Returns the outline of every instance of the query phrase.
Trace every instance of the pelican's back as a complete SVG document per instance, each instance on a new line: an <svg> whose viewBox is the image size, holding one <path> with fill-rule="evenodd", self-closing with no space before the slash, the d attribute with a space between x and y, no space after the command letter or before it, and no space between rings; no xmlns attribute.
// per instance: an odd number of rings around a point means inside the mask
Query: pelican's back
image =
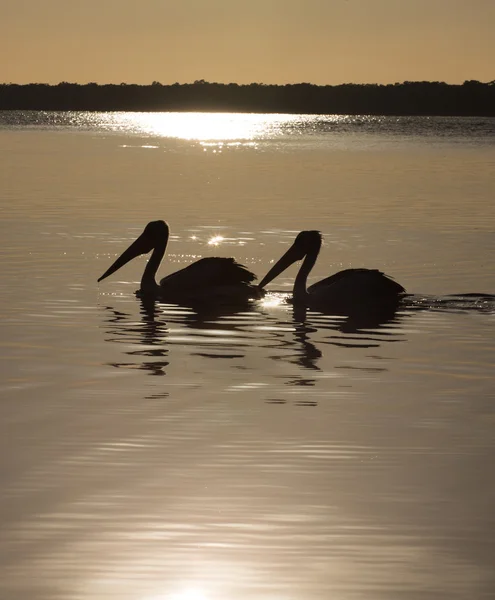
<svg viewBox="0 0 495 600"><path fill-rule="evenodd" d="M256 297L256 288L251 284L257 277L245 267L236 262L234 258L212 257L206 257L160 280L160 289L163 296L171 300L191 297L198 301L206 301L224 298L235 300L239 297Z"/></svg>
<svg viewBox="0 0 495 600"><path fill-rule="evenodd" d="M308 288L308 294L317 293L321 290L328 288L329 293L332 288L343 287L356 290L380 291L397 295L405 293L407 291L392 278L377 269L356 268L352 269L345 269L315 283Z"/></svg>
<svg viewBox="0 0 495 600"><path fill-rule="evenodd" d="M346 313L351 310L377 308L375 307L386 308L396 306L401 297L405 293L405 289L390 277L376 269L348 269L341 271L310 286L307 291L311 304L332 308L336 311Z"/></svg>

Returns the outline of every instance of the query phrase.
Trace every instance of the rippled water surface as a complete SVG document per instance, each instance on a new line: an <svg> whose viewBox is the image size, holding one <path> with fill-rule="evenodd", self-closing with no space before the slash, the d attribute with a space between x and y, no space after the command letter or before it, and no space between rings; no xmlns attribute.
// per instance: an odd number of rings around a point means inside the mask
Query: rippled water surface
<svg viewBox="0 0 495 600"><path fill-rule="evenodd" d="M495 593L495 385L495 120L312 116L95 113L0 113L0 187L2 243L0 429L0 597L12 600L299 600L492 599ZM413 296L386 322L361 322L318 313L296 314L285 301L298 267L292 267L270 286L278 292L244 310L197 312L185 307L141 301L134 296L146 259L137 259L98 286L96 280L152 219L167 219L173 232L160 273L166 274L206 255L234 256L261 277L302 229L321 229L325 243L311 277L314 281L346 267L378 267L397 279Z"/></svg>

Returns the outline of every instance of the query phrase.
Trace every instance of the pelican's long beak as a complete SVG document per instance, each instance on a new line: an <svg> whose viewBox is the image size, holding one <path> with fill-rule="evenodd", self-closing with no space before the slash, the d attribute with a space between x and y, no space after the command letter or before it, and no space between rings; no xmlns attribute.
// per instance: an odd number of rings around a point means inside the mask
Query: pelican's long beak
<svg viewBox="0 0 495 600"><path fill-rule="evenodd" d="M133 242L111 266L107 270L98 280L99 282L108 277L130 261L140 255L150 252L154 246L146 230L137 240Z"/></svg>
<svg viewBox="0 0 495 600"><path fill-rule="evenodd" d="M258 286L259 288L263 288L295 262L302 259L304 255L298 247L294 243L289 249L269 271L261 281Z"/></svg>

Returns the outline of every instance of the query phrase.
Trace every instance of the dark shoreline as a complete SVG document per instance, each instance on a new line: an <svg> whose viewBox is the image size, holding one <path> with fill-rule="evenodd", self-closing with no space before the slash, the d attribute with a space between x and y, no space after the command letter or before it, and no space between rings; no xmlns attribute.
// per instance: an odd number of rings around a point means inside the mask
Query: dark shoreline
<svg viewBox="0 0 495 600"><path fill-rule="evenodd" d="M399 116L495 116L495 81L487 83L469 80L457 86L440 82L408 82L384 85L372 84L345 84L334 86L319 86L306 83L281 85L253 84L246 85L209 83L201 80L190 84L163 85L157 82L150 85L122 84L79 84L63 82L57 85L39 84L0 84L0 110L97 111L188 111L266 113L372 115Z"/></svg>

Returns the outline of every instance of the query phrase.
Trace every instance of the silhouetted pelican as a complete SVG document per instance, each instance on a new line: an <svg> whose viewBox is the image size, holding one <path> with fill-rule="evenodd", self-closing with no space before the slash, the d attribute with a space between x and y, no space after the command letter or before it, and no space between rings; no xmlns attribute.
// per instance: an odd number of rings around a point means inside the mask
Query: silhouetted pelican
<svg viewBox="0 0 495 600"><path fill-rule="evenodd" d="M297 236L292 246L269 271L259 284L260 289L265 286L296 261L304 259L295 280L293 291L293 304L341 315L345 315L361 312L383 312L395 310L400 299L405 294L405 289L386 275L378 270L360 268L343 270L314 284L307 288L307 278L316 261L321 247L322 237L320 231L302 231Z"/></svg>
<svg viewBox="0 0 495 600"><path fill-rule="evenodd" d="M148 295L175 303L208 303L243 302L263 295L262 291L251 283L257 278L254 274L231 258L211 257L204 258L164 278L157 284L154 278L165 252L169 236L169 227L163 220L149 222L139 237L111 266L98 280L98 283L112 274L135 257L153 251L143 273L139 295Z"/></svg>

